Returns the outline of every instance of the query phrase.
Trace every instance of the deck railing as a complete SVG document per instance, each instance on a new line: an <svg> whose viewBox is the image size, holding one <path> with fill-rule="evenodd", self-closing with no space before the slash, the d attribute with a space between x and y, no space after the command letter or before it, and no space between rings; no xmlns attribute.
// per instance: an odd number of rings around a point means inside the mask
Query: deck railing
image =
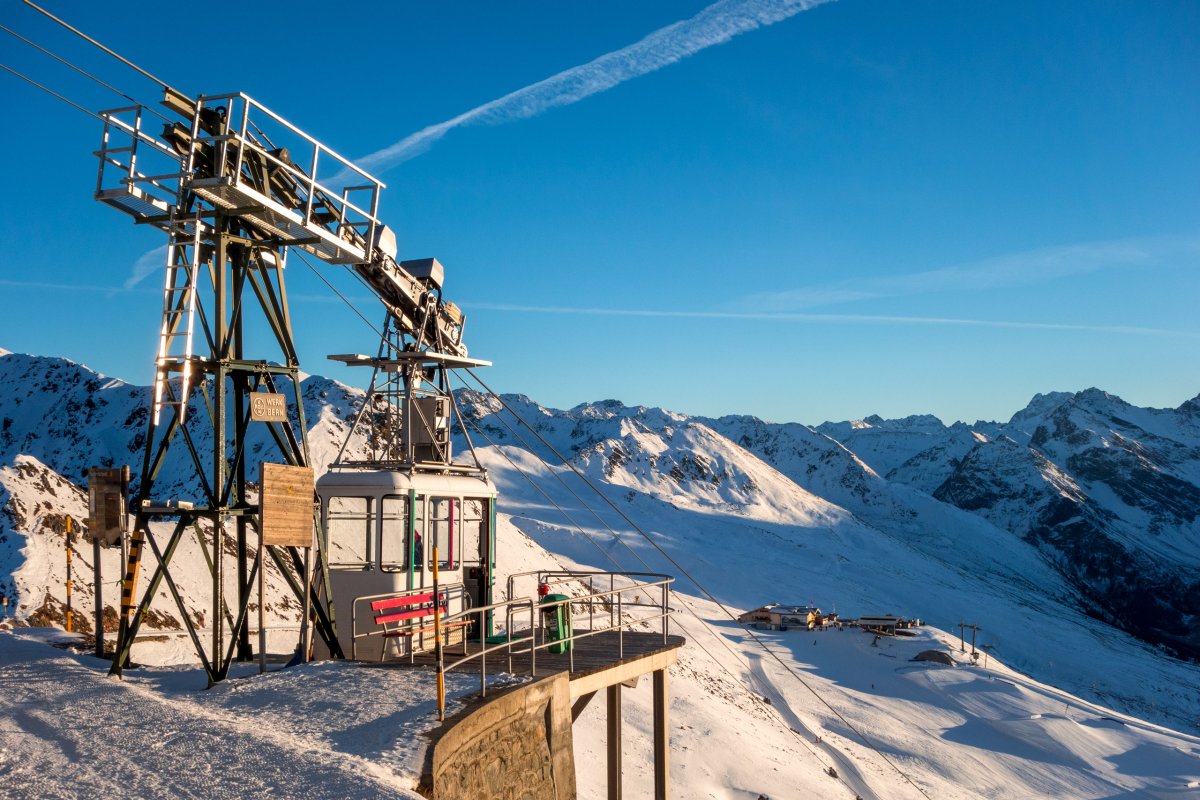
<svg viewBox="0 0 1200 800"><path fill-rule="evenodd" d="M617 632L617 660L624 658L625 631L659 622L663 644L668 641L671 610L668 601L672 576L654 573L620 573L593 571L536 571L511 575L506 586L509 600L487 606L472 608L444 618L448 623L467 618L475 620L477 651L464 647L464 654L442 663L444 673L478 660L480 664L480 694L487 696L487 655L503 652L508 673L515 674L513 655L529 655L528 675L536 678L538 653L558 646L567 651L569 667L574 672L575 642L610 632ZM555 614L565 606L570 610L571 628L558 638L537 637L545 615ZM504 635L483 638L488 613L505 618ZM539 586L545 586L553 595L555 589L583 591L564 600L549 601L534 596ZM535 590L528 595L515 597L520 585L526 582Z"/></svg>
<svg viewBox="0 0 1200 800"><path fill-rule="evenodd" d="M378 625L374 622L375 615L370 608L370 603L380 600L400 598L428 593L432 590L427 587L356 597L351 605L351 658L357 661L357 643L362 639L424 627L429 624L421 619L415 619L390 626ZM439 595L444 595L447 603L459 601L469 606L470 598L463 583L456 583L439 586ZM385 640L384 647L385 656L387 644ZM364 615L366 619L361 619L360 614ZM448 619L444 613L442 619Z"/></svg>
<svg viewBox="0 0 1200 800"><path fill-rule="evenodd" d="M444 673L478 662L480 677L480 696L487 696L488 660L502 663L509 674L537 676L538 655L556 647L566 650L570 670L574 671L575 642L615 632L617 636L614 662L625 658L625 632L640 627L658 627L664 644L668 644L670 611L669 598L673 576L654 573L583 571L543 571L513 574L507 581L507 600L488 605L471 607L455 613L441 615L441 624L447 627L462 621L473 623L469 628L474 633L463 638L463 653L444 654L440 670ZM546 615L565 613L570 612L571 626L557 637L539 636ZM352 610L352 655L358 638L381 634L382 630L358 631L356 610L360 603L404 595L410 592L356 598ZM548 601L537 596L538 587L547 587L548 593L568 595L567 599ZM504 631L488 637L488 621L504 620ZM528 656L528 665L518 671L513 657ZM522 596L515 595L527 585L530 591Z"/></svg>

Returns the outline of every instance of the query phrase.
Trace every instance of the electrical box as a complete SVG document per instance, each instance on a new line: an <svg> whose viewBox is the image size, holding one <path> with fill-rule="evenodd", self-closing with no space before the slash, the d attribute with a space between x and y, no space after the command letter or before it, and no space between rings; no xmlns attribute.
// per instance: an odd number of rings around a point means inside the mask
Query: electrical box
<svg viewBox="0 0 1200 800"><path fill-rule="evenodd" d="M413 411L410 430L415 461L448 463L451 457L450 436L450 398L442 396L432 397L414 398L412 402Z"/></svg>
<svg viewBox="0 0 1200 800"><path fill-rule="evenodd" d="M441 288L444 280L444 268L436 258L427 258L402 261L398 265L415 278L422 281L430 288Z"/></svg>
<svg viewBox="0 0 1200 800"><path fill-rule="evenodd" d="M88 530L91 537L98 538L105 547L118 543L127 529L126 497L129 480L129 466L118 468L91 467L87 472L89 505Z"/></svg>
<svg viewBox="0 0 1200 800"><path fill-rule="evenodd" d="M395 232L390 227L380 224L375 227L375 239L374 243L375 247L394 260L398 252L398 244Z"/></svg>

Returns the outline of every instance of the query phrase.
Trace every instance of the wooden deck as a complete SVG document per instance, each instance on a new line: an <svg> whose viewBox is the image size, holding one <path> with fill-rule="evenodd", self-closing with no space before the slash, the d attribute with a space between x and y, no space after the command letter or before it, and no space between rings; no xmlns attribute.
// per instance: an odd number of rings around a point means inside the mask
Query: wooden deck
<svg viewBox="0 0 1200 800"><path fill-rule="evenodd" d="M595 632L572 642L575 648L569 653L555 654L540 646L536 653L536 677L544 677L557 672L568 671L572 685L572 697L670 666L676 658L678 649L686 643L684 637L673 635L664 636L661 632L620 631L606 630ZM489 675L505 672L530 676L532 661L527 638L513 641L511 670L508 655L503 648L486 655L486 670ZM444 663L448 665L461 659L464 653L464 644L448 645L444 651ZM411 663L415 666L430 668L436 665L434 653L430 650L417 653ZM453 668L458 673L479 674L482 659L477 657ZM409 657L394 657L383 663L388 665L410 666ZM465 643L466 655L479 654L480 646L478 640ZM536 635L539 646L545 644L540 629ZM577 629L576 636L589 632Z"/></svg>

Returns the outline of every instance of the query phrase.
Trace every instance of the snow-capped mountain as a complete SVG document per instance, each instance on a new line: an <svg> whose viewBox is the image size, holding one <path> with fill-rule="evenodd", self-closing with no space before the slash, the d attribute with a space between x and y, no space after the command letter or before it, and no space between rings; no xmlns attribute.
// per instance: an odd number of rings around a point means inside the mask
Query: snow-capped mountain
<svg viewBox="0 0 1200 800"><path fill-rule="evenodd" d="M1200 657L1200 637L1196 624L1200 609L1200 403L1193 398L1176 409L1142 409L1095 388L1080 392L1038 395L1007 423L941 426L928 418L827 424L820 428L842 436L846 445L871 440L865 460L880 469L890 482L906 484L987 520L1037 548L1079 592L1084 609L1141 638L1192 658ZM926 446L920 450L913 443L918 436ZM897 465L897 455L912 452Z"/></svg>
<svg viewBox="0 0 1200 800"><path fill-rule="evenodd" d="M1101 494L1096 447L1120 450L1123 473L1141 481L1141 468L1184 482L1194 474L1194 403L1174 413L1125 408L1113 399L1061 395L1056 403L1039 399L1011 423L945 426L929 417L821 426L863 446L869 458L817 429L744 417L702 418L606 401L555 411L522 396L493 397L462 390L457 397L470 434L501 493L504 530L565 560L602 569L655 569L679 575L682 592L699 595L689 576L730 607L744 610L768 602L812 602L850 614L893 612L922 617L947 631L964 621L982 626L982 640L1006 664L1087 699L1181 729L1198 729L1200 668L1155 650L1128 633L1124 618L1098 614L1099 583L1088 583L1103 559L1079 562L1053 538L1031 535L1050 512L1041 505L1066 502L1095 517L1091 534L1132 547L1134 517L1117 527L1111 498L1129 497L1146 519L1159 519L1157 547L1138 550L1180 577L1195 557L1195 531L1182 522L1190 507L1173 500L1159 508L1129 487ZM48 555L64 490L72 499L71 513L83 517L82 470L92 464L140 463L149 390L109 379L63 359L0 355L0 582L26 617L60 606L61 566ZM332 460L362 400L362 392L315 375L302 382L313 462L320 472ZM196 494L183 447L175 449L155 490L184 499ZM613 507L599 502L554 451L601 489ZM1161 601L1182 614L1196 612L1185 591ZM635 533L622 515L637 522L656 546ZM905 476L942 476L934 486ZM1097 405L1122 410L1098 418Z"/></svg>

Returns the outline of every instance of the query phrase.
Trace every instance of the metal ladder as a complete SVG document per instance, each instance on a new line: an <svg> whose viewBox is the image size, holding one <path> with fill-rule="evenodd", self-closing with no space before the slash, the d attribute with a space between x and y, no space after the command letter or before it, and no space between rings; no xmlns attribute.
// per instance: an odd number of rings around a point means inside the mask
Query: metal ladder
<svg viewBox="0 0 1200 800"><path fill-rule="evenodd" d="M193 330L196 305L196 292L200 261L200 246L203 223L199 211L189 224L173 221L171 240L168 246L164 284L163 310L156 364L153 411L154 421L157 426L163 407L175 408L179 425L184 423L192 380ZM178 394L167 398L167 386L172 372L177 370L181 376Z"/></svg>

